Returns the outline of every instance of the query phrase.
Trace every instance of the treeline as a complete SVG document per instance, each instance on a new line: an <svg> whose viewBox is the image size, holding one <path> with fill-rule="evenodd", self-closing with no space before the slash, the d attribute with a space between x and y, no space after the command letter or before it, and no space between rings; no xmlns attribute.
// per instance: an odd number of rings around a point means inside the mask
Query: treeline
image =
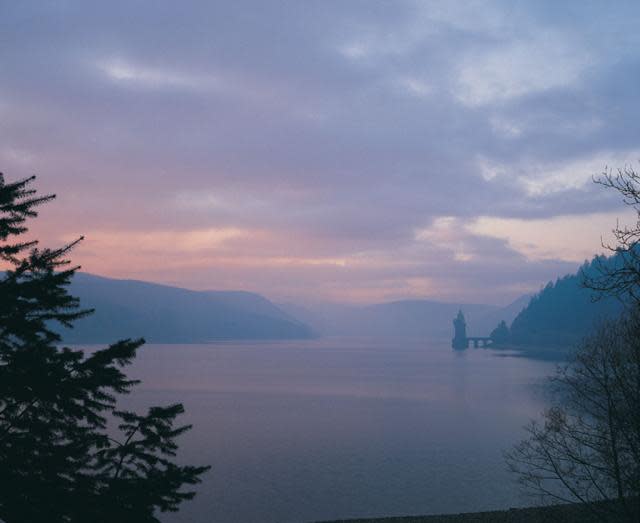
<svg viewBox="0 0 640 523"><path fill-rule="evenodd" d="M585 262L577 273L559 278L554 282L550 282L537 294L533 296L527 307L521 311L513 321L507 333L501 328L501 337L504 343L516 345L543 347L565 347L574 345L590 334L597 325L607 318L615 318L621 313L622 303L616 298L597 295L590 289L584 286L585 280L597 280L604 268L615 266L619 261L616 256L609 257L597 256L590 262Z"/></svg>

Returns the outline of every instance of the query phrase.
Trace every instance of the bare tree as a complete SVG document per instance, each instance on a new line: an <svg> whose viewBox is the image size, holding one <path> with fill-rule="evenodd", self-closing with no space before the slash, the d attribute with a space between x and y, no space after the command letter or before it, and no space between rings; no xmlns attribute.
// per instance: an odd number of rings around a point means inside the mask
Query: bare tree
<svg viewBox="0 0 640 523"><path fill-rule="evenodd" d="M542 423L532 421L526 429L529 436L506 454L507 462L512 472L516 473L525 491L545 501L583 503L603 521L640 521L638 500L640 495L640 335L640 314L632 311L619 320L605 323L590 337L585 340L570 363L559 368L556 376L552 378L554 403L544 414Z"/></svg>
<svg viewBox="0 0 640 523"><path fill-rule="evenodd" d="M609 189L617 191L622 197L624 203L636 210L636 221L635 226L631 227L617 223L612 232L615 239L615 244L603 243L603 247L613 254L612 258L598 257L596 261L598 271L596 275L582 273L584 286L596 291L596 296L612 295L631 302L636 305L640 305L640 174L632 168L627 166L614 172L610 169L605 170L600 176L593 179L595 183Z"/></svg>

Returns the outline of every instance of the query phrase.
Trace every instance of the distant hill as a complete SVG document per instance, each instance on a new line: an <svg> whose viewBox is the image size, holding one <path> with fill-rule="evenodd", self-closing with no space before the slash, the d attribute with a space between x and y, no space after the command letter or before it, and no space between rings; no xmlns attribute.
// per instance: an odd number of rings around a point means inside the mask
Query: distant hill
<svg viewBox="0 0 640 523"><path fill-rule="evenodd" d="M481 315L477 318L471 317L466 320L470 323L470 335L489 335L494 328L503 320L508 326L528 305L533 297L529 293L521 296L508 305L504 307L493 309ZM473 325L477 323L477 328ZM461 309L464 311L464 307Z"/></svg>
<svg viewBox="0 0 640 523"><path fill-rule="evenodd" d="M574 345L591 332L594 327L602 320L619 315L622 310L622 302L610 297L603 297L594 302L595 295L593 291L582 286L581 271L594 277L597 273L597 263L614 263L614 259L599 257L590 262L586 262L576 274L568 275L553 282L549 282L541 291L532 298L528 306L518 314L511 324L510 333L511 342L518 345L541 347L566 347Z"/></svg>
<svg viewBox="0 0 640 523"><path fill-rule="evenodd" d="M97 309L94 314L77 322L72 330L65 329L61 331L66 343L105 343L128 337L144 337L148 342L163 343L185 343L240 339L291 339L312 337L312 331L308 326L290 316L262 296L248 292L196 291L139 281L111 279L78 272L72 281L69 292L80 298L82 307Z"/></svg>
<svg viewBox="0 0 640 523"><path fill-rule="evenodd" d="M353 306L330 304L325 304L303 307L293 304L280 304L281 308L308 324L320 334L334 336L396 336L421 337L435 339L450 339L452 335L452 321L459 309L463 310L469 326L469 333L476 335L488 335L500 320L510 322L526 305L530 297L525 295L506 307L478 304L467 304L447 303L429 300L405 300L365 306Z"/></svg>

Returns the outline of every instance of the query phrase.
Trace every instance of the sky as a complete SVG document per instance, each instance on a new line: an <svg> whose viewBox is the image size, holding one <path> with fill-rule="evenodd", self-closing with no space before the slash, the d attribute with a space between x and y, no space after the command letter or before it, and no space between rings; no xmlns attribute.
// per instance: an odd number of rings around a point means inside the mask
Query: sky
<svg viewBox="0 0 640 523"><path fill-rule="evenodd" d="M36 173L38 190L58 194L32 225L32 231L49 247L85 235L72 257L85 271L107 276L147 280L196 289L239 289L259 292L276 301L369 303L411 298L504 304L572 271L598 251L615 222L635 219L615 194L594 184L591 178L608 168L637 167L640 159L640 3L574 1L266 1L0 1L0 169L10 181Z"/></svg>

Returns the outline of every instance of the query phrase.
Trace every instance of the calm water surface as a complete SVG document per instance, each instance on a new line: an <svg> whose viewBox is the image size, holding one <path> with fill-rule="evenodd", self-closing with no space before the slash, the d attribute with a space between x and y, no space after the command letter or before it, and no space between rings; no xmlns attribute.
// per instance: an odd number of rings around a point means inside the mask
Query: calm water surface
<svg viewBox="0 0 640 523"><path fill-rule="evenodd" d="M523 436L522 426L544 408L538 385L555 368L552 363L496 355L492 350L452 351L447 344L410 340L323 339L310 341L189 345L146 345L130 374L144 381L127 403L136 407L182 401L188 411L183 421L194 424L193 430L181 438L181 458L186 462L213 465L193 501L185 503L180 512L163 517L165 522L270 523L306 522L327 519L485 510L516 506L524 502L505 467L501 452Z"/></svg>

